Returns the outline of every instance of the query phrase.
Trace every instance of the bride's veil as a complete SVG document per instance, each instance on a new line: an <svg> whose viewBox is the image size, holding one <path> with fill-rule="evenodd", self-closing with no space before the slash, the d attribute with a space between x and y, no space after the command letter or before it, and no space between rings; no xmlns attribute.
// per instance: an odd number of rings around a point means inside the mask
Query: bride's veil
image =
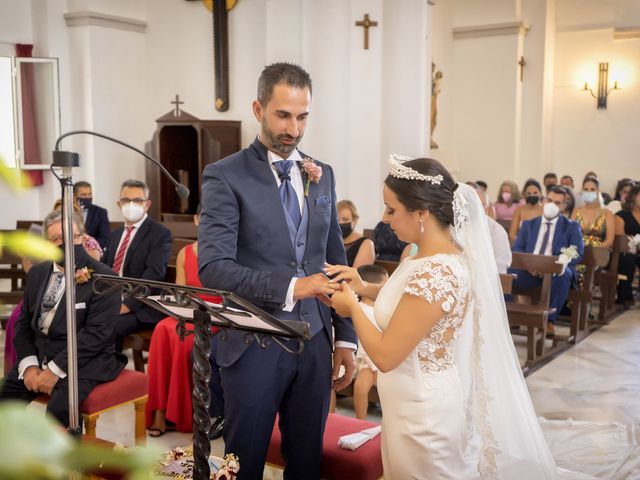
<svg viewBox="0 0 640 480"><path fill-rule="evenodd" d="M484 210L475 189L459 183L453 197L455 224L452 228L454 237L461 248L469 269L471 299L457 342L456 360L465 391L468 437L468 456L476 464L480 479L531 480L554 479L561 477L542 432L527 389L510 332L499 276L495 262L489 229Z"/></svg>

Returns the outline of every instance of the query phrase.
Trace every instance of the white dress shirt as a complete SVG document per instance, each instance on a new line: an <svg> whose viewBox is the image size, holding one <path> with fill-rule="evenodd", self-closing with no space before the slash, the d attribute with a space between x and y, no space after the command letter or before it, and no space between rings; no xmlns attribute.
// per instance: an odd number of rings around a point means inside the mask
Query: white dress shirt
<svg viewBox="0 0 640 480"><path fill-rule="evenodd" d="M552 255L552 247L555 231L557 224L559 215L550 220L543 216L541 218L541 225L538 234L534 250L533 251L534 254L545 255ZM546 231L547 227L547 222L551 222L550 229L549 238L544 252L539 252L542 245L542 241Z"/></svg>
<svg viewBox="0 0 640 480"><path fill-rule="evenodd" d="M122 271L123 271L127 255L129 249L137 232L142 224L147 218L149 214L145 213L142 218L137 222L132 225L124 225L124 230L117 247L114 256L114 262L120 248L127 234L127 227L132 226L134 227L131 233L128 244L125 251L120 271L114 273L122 277Z"/></svg>
<svg viewBox="0 0 640 480"><path fill-rule="evenodd" d="M507 273L507 269L511 265L512 259L512 253L507 231L500 224L490 217L486 216L489 226L493 250L495 259L499 273Z"/></svg>

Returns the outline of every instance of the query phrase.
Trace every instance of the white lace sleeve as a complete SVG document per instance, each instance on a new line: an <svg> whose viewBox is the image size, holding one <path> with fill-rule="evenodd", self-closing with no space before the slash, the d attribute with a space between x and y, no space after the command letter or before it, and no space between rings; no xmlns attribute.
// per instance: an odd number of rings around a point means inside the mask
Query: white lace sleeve
<svg viewBox="0 0 640 480"><path fill-rule="evenodd" d="M428 259L414 272L410 275L404 291L409 294L423 298L430 304L436 303L440 303L442 310L447 313L451 313L456 306L459 289L458 281L450 265L436 260Z"/></svg>

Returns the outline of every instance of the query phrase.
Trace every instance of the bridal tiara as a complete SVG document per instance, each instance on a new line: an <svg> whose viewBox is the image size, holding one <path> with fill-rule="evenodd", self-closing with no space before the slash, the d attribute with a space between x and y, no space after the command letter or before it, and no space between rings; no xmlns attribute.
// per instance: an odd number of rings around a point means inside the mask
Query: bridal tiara
<svg viewBox="0 0 640 480"><path fill-rule="evenodd" d="M440 185L443 180L443 176L439 174L436 176L424 175L413 169L402 164L412 158L396 154L391 154L387 163L390 175L396 178L408 180L416 180L427 181L434 185Z"/></svg>

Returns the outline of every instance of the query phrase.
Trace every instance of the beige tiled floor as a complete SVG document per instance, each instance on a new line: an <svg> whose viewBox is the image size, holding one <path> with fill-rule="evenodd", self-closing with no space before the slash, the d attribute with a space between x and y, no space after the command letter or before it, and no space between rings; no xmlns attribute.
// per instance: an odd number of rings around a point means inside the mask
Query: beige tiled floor
<svg viewBox="0 0 640 480"><path fill-rule="evenodd" d="M559 465L591 474L603 479L620 480L640 479L640 310L629 310L616 319L529 376L527 382L536 411L540 417L544 432ZM123 407L107 413L100 418L97 428L98 437L127 445L133 445L133 407ZM191 434L171 432L159 438L148 438L148 444L164 449L191 444ZM353 415L351 399L339 399L337 412L346 415ZM225 448L221 439L212 443L212 454L220 456ZM369 412L369 419L380 422L381 411L373 405ZM524 349L518 340L518 355L523 359ZM3 355L4 337L4 331L0 335L0 349Z"/></svg>

